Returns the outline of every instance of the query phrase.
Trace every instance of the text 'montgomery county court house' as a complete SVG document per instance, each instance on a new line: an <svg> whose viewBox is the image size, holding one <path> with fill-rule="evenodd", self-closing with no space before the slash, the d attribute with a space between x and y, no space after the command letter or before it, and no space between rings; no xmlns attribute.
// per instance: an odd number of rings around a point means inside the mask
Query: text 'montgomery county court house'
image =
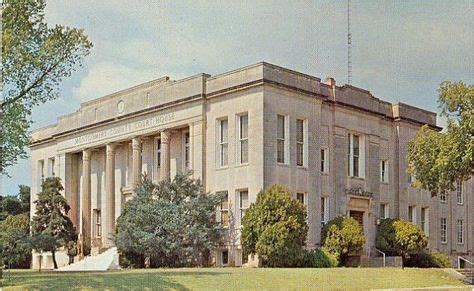
<svg viewBox="0 0 474 291"><path fill-rule="evenodd" d="M64 194L71 206L70 216L85 244L92 245L92 253L113 245L112 236L116 220L127 200L133 197L133 186L144 172L155 181L171 178L178 172L190 169L193 177L201 179L207 191L225 193L227 198L216 211L217 219L238 230L246 208L255 201L258 192L274 183L284 185L307 207L309 229L307 245L314 248L320 245L322 224L335 217L347 214L362 223L367 240L366 251L374 246L377 225L381 218L398 217L409 220L423 229L429 238L429 248L442 251L455 258L459 254L472 259L474 244L474 200L472 179L459 184L456 191L432 198L429 192L411 187L412 178L407 173L407 144L421 126L427 124L436 130L436 113L400 103L392 104L374 97L369 91L348 85L337 86L335 80L330 78L323 82L318 78L266 63L260 63L215 76L200 74L176 81L165 77L83 103L77 112L58 118L57 124L34 131L32 147L32 202L41 188L42 178L58 175L64 184ZM238 238L230 240L215 253L215 265L242 264L242 252ZM33 267L37 266L40 254L33 254ZM43 264L51 264L50 256L43 254Z"/></svg>

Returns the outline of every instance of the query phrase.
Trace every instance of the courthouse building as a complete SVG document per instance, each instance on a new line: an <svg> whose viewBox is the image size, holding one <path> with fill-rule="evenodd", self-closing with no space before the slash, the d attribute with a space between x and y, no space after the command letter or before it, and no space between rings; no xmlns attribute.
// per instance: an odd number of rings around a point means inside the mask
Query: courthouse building
<svg viewBox="0 0 474 291"><path fill-rule="evenodd" d="M71 206L70 216L84 245L91 246L93 255L111 246L115 223L127 200L133 198L133 186L144 172L155 181L171 178L180 171L192 170L192 177L201 179L207 191L225 193L227 198L216 211L217 218L228 227L227 243L219 248L214 257L216 265L241 265L244 261L239 241L240 223L247 207L256 200L257 192L273 184L285 185L307 208L309 229L307 247L320 247L322 225L334 217L345 215L353 217L362 224L367 240L365 251L373 250L377 225L381 219L398 217L409 220L424 230L429 239L429 248L447 253L454 259L459 255L472 259L474 246L474 200L472 180L459 184L456 192L432 198L429 192L411 187L412 178L407 173L407 144L424 123L437 130L435 113L401 103L391 104L372 95L369 91L349 85L337 86L335 80L330 78L323 82L318 78L267 63L260 63L215 76L201 74L178 80L165 77L83 103L76 112L58 118L56 124L34 131L31 149L32 171L32 210L43 179L49 176L60 176L65 189L64 194ZM42 254L43 267L51 263L50 255ZM33 267L37 267L41 255L33 253ZM68 262L60 257L60 265Z"/></svg>

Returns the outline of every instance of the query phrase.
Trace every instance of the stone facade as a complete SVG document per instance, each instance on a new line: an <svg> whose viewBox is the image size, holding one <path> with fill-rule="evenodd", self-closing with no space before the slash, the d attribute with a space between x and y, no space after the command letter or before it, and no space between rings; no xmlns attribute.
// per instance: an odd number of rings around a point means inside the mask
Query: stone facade
<svg viewBox="0 0 474 291"><path fill-rule="evenodd" d="M218 219L228 222L228 242L217 251L214 258L216 265L240 265L244 263L240 246L240 220L249 204L255 201L258 192L275 183L286 185L298 199L307 204L309 229L307 244L311 248L320 246L322 223L337 216L350 215L361 221L367 238L366 252L370 252L374 244L377 222L384 216L410 218L429 233L429 248L446 252L454 258L459 254L471 258L474 246L474 201L472 180L462 184L462 202L454 192L444 201L410 185L406 158L407 144L420 126L427 124L438 130L435 113L401 103L391 104L375 97L368 91L347 85L337 87L333 78L323 82L318 78L266 63L258 64L215 76L201 74L177 81L165 77L84 103L77 112L59 118L55 125L37 130L33 133L32 154L32 206L44 177L55 175L61 177L65 187L64 194L71 206L71 218L77 228L84 246L96 253L113 245L111 235L124 203L134 195L132 189L141 173L145 173L155 181L172 177L178 172L191 168L194 178L200 178L209 192L228 192L228 201L216 212ZM441 221L446 217L446 237L441 238ZM49 254L42 254L43 266L51 263ZM462 220L462 240L458 241L458 223ZM33 253L33 268L38 266L40 256Z"/></svg>

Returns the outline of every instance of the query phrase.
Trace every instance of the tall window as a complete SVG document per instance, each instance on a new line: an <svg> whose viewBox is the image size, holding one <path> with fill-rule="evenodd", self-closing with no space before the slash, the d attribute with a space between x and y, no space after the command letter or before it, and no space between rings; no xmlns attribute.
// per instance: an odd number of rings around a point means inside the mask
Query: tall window
<svg viewBox="0 0 474 291"><path fill-rule="evenodd" d="M296 140L297 162L297 166L306 166L306 138L307 140L306 131L306 127L305 120L297 119L296 122Z"/></svg>
<svg viewBox="0 0 474 291"><path fill-rule="evenodd" d="M348 145L348 175L352 177L356 177L365 178L365 162L364 151L365 149L364 144L364 140L360 135L349 134L348 137L349 140Z"/></svg>
<svg viewBox="0 0 474 291"><path fill-rule="evenodd" d="M447 219L445 218L441 218L440 225L440 239L442 243L446 243L447 241Z"/></svg>
<svg viewBox="0 0 474 291"><path fill-rule="evenodd" d="M441 192L440 194L439 192L439 198L441 202L447 202L447 194L445 192Z"/></svg>
<svg viewBox="0 0 474 291"><path fill-rule="evenodd" d="M408 209L408 217L409 221L413 223L414 224L416 224L416 207L414 206L409 206Z"/></svg>
<svg viewBox="0 0 474 291"><path fill-rule="evenodd" d="M426 233L424 234L429 235L429 212L428 208L424 207L425 208L421 208L421 229Z"/></svg>
<svg viewBox="0 0 474 291"><path fill-rule="evenodd" d="M459 204L463 204L464 197L463 196L463 190L462 183L461 181L457 181L456 189L457 197L457 203Z"/></svg>
<svg viewBox="0 0 474 291"><path fill-rule="evenodd" d="M49 158L48 161L48 176L51 177L55 177L55 158L53 157L54 158Z"/></svg>
<svg viewBox="0 0 474 291"><path fill-rule="evenodd" d="M159 170L161 166L161 139L157 138L155 142L156 152L156 166L157 170Z"/></svg>
<svg viewBox="0 0 474 291"><path fill-rule="evenodd" d="M386 160L381 160L380 165L380 181L385 183L389 182L389 176L388 161Z"/></svg>
<svg viewBox="0 0 474 291"><path fill-rule="evenodd" d="M39 176L39 180L40 178L41 182L43 182L45 177L45 171L44 160L41 160L38 162L38 166L39 170L38 169Z"/></svg>
<svg viewBox="0 0 474 291"><path fill-rule="evenodd" d="M297 193L296 197L298 201L304 205L308 204L307 203L306 197L305 193Z"/></svg>
<svg viewBox="0 0 474 291"><path fill-rule="evenodd" d="M240 164L248 163L248 115L246 114L244 115L239 115L238 119L239 127L239 139L238 141L239 145L238 150L239 148L239 160Z"/></svg>
<svg viewBox="0 0 474 291"><path fill-rule="evenodd" d="M329 198L327 197L322 197L321 200L321 221L324 225L325 224L329 221Z"/></svg>
<svg viewBox="0 0 474 291"><path fill-rule="evenodd" d="M223 266L229 265L228 264L229 258L229 254L228 250L224 250L223 252L222 250L222 255L221 262Z"/></svg>
<svg viewBox="0 0 474 291"><path fill-rule="evenodd" d="M329 169L329 164L328 149L321 149L321 172L324 173L328 173Z"/></svg>
<svg viewBox="0 0 474 291"><path fill-rule="evenodd" d="M239 199L240 217L241 221L244 216L247 209L249 205L249 203L248 190L243 190L239 191Z"/></svg>
<svg viewBox="0 0 474 291"><path fill-rule="evenodd" d="M99 209L94 209L94 213L95 227L95 236L97 237L101 237L102 232L101 225L101 210Z"/></svg>
<svg viewBox="0 0 474 291"><path fill-rule="evenodd" d="M380 206L380 219L385 219L390 217L389 212L389 204L385 203L381 203Z"/></svg>
<svg viewBox="0 0 474 291"><path fill-rule="evenodd" d="M188 132L184 132L183 142L184 152L184 165L186 169L189 169L190 167L190 133Z"/></svg>
<svg viewBox="0 0 474 291"><path fill-rule="evenodd" d="M229 224L229 211L228 192L226 191L216 192L222 196L220 206L220 221L223 226L228 226Z"/></svg>
<svg viewBox="0 0 474 291"><path fill-rule="evenodd" d="M282 115L278 115L277 118L277 162L280 163L286 163L286 155L285 151L286 147L286 117Z"/></svg>
<svg viewBox="0 0 474 291"><path fill-rule="evenodd" d="M222 168L223 167L228 165L228 120L226 119L222 119L218 121L219 127L219 151L218 149L219 155L219 164Z"/></svg>
<svg viewBox="0 0 474 291"><path fill-rule="evenodd" d="M463 244L464 242L464 235L463 220L457 220L457 240L458 244Z"/></svg>

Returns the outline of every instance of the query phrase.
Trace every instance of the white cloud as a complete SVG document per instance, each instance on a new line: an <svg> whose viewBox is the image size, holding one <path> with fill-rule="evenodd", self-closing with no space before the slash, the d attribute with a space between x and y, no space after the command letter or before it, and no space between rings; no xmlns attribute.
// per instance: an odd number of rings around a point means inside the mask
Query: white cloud
<svg viewBox="0 0 474 291"><path fill-rule="evenodd" d="M124 65L108 62L100 62L92 65L87 74L81 81L78 87L72 89L74 97L75 97L82 101L94 99L141 83L161 77L156 71L148 69L149 70L144 70L134 69Z"/></svg>

